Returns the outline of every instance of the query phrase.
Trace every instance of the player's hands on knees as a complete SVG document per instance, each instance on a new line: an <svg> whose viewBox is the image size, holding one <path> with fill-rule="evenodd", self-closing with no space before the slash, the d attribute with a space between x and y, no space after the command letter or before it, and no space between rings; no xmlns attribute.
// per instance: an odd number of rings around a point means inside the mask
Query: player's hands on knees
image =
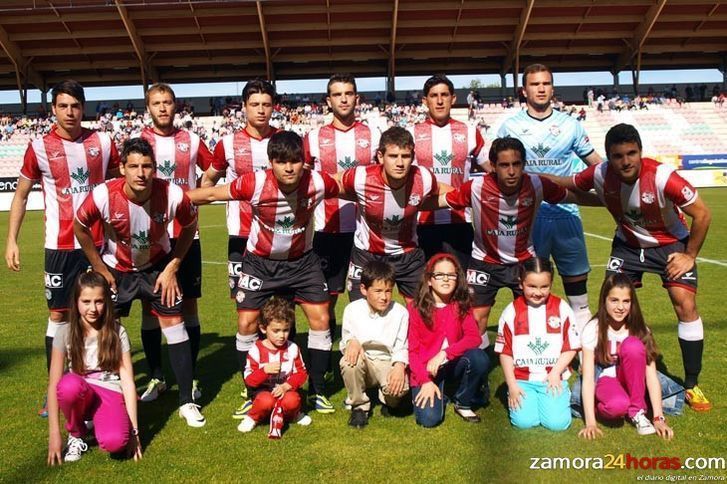
<svg viewBox="0 0 727 484"><path fill-rule="evenodd" d="M286 393L292 389L292 387L289 383L285 382L286 383L279 384L275 386L271 392L272 396L276 398L282 398L285 394Z"/></svg>
<svg viewBox="0 0 727 484"><path fill-rule="evenodd" d="M16 271L20 271L20 260L19 249L16 242L8 242L6 247L5 258L7 266L11 270Z"/></svg>
<svg viewBox="0 0 727 484"><path fill-rule="evenodd" d="M47 463L49 466L60 465L62 464L62 458L61 454L62 446L62 438L60 432L51 432L49 439L48 452Z"/></svg>
<svg viewBox="0 0 727 484"><path fill-rule="evenodd" d="M274 361L276 362L271 362L264 365L263 367L263 371L267 374L276 374L280 373L281 368L281 364L280 361Z"/></svg>
<svg viewBox="0 0 727 484"><path fill-rule="evenodd" d="M508 405L510 409L515 410L520 409L522 401L525 397L523 390L516 384L512 386L508 386Z"/></svg>
<svg viewBox="0 0 727 484"><path fill-rule="evenodd" d="M596 424L591 424L593 425L588 425L579 431L578 436L587 440L594 440L599 437L603 437L603 433L601 430Z"/></svg>
<svg viewBox="0 0 727 484"><path fill-rule="evenodd" d="M415 405L420 408L434 407L435 399L441 399L441 392L438 387L435 383L430 381L422 385L419 392L416 396L414 400Z"/></svg>
<svg viewBox="0 0 727 484"><path fill-rule="evenodd" d="M387 393L393 396L398 396L402 394L404 390L406 378L405 365L400 362L396 362L393 366L387 377Z"/></svg>
<svg viewBox="0 0 727 484"><path fill-rule="evenodd" d="M560 375L556 374L552 371L550 371L547 376L547 392L552 394L554 396L560 395L563 391L562 382Z"/></svg>
<svg viewBox="0 0 727 484"><path fill-rule="evenodd" d="M352 367L356 365L359 357L363 357L363 350L361 344L355 339L350 339L346 345L346 348L344 354L344 360L348 365Z"/></svg>
<svg viewBox="0 0 727 484"><path fill-rule="evenodd" d="M161 290L161 300L162 304L168 307L174 306L182 297L182 293L177 281L176 275L176 271L170 270L168 267L159 274L155 283L154 291L155 293Z"/></svg>
<svg viewBox="0 0 727 484"><path fill-rule="evenodd" d="M676 252L670 254L667 258L667 263L665 271L667 277L672 280L678 279L693 268L695 263L695 258L685 253Z"/></svg>

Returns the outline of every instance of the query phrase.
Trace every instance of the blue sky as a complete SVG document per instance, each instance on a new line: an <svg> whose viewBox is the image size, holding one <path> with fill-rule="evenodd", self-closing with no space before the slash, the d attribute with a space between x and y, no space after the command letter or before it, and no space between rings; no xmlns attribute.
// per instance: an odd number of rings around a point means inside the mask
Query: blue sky
<svg viewBox="0 0 727 484"><path fill-rule="evenodd" d="M642 71L640 84L721 83L724 78L718 69L692 70ZM245 82L227 82L223 83L189 84L172 84L178 98L239 95ZM142 85L129 86L86 88L86 96L87 100L110 100L143 99ZM554 81L556 86L583 85L612 85L613 76L607 72L586 72L584 73L556 73ZM276 85L279 93L302 93L307 92L320 93L325 91L326 79L278 81ZM466 87L474 77L481 80L484 85L499 83L499 74L459 75L450 76L456 87ZM419 90L427 77L397 77L396 86L398 91ZM385 90L385 78L357 78L359 92ZM20 103L20 99L17 90L0 91L0 105ZM631 71L620 72L619 79L621 85L632 85ZM40 101L40 91L33 90L28 92L28 99L31 103ZM512 86L512 75L507 75L507 85Z"/></svg>

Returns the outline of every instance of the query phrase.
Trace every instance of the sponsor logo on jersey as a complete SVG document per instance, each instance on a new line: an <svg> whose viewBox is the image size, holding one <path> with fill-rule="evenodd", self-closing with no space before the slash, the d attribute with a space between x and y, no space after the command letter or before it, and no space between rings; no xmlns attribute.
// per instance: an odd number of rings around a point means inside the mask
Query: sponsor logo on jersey
<svg viewBox="0 0 727 484"><path fill-rule="evenodd" d="M542 354L550 345L550 343L546 341L542 341L542 337L538 337L533 341L530 342L526 345L537 355Z"/></svg>
<svg viewBox="0 0 727 484"><path fill-rule="evenodd" d="M112 219L115 220L121 220L123 219L125 214L122 212L114 212L112 216Z"/></svg>
<svg viewBox="0 0 727 484"><path fill-rule="evenodd" d="M377 202L380 200L380 196L378 195L369 195L368 199L370 203L371 202Z"/></svg>
<svg viewBox="0 0 727 484"><path fill-rule="evenodd" d="M655 194L651 192L645 192L641 194L641 199L644 203L648 204L652 204L655 200Z"/></svg>
<svg viewBox="0 0 727 484"><path fill-rule="evenodd" d="M500 223L509 229L511 229L516 226L518 222L517 217L516 217L512 215L508 215L504 218L500 218L499 221Z"/></svg>
<svg viewBox="0 0 727 484"><path fill-rule="evenodd" d="M388 228L397 227L403 220L403 218L398 215L399 214L395 214L390 217L384 219L384 225L390 227Z"/></svg>
<svg viewBox="0 0 727 484"><path fill-rule="evenodd" d="M620 272L624 264L624 260L616 257L610 257L608 261L606 266L608 271Z"/></svg>
<svg viewBox="0 0 727 484"><path fill-rule="evenodd" d="M275 225L276 226L272 227L266 224L259 220L260 226L275 234L284 235L289 235L289 236L298 234L303 233L306 229L305 225L300 227L294 228L295 220L293 216L287 216L283 218L275 221Z"/></svg>
<svg viewBox="0 0 727 484"><path fill-rule="evenodd" d="M358 280L361 278L362 266L357 265L350 261L347 276L349 279ZM348 289L351 290L351 288Z"/></svg>
<svg viewBox="0 0 727 484"><path fill-rule="evenodd" d="M448 174L464 175L464 169L457 167L440 167L436 166L431 169L435 175L450 175Z"/></svg>
<svg viewBox="0 0 727 484"><path fill-rule="evenodd" d="M341 169L345 170L350 169L355 167L360 163L356 159L350 156L346 156L342 159L338 160L338 164Z"/></svg>
<svg viewBox="0 0 727 484"><path fill-rule="evenodd" d="M241 272L240 277L238 283L238 288L251 291L259 291L262 287L263 281L259 279L245 273ZM238 291L238 295L241 291ZM241 300L237 302L242 302Z"/></svg>
<svg viewBox="0 0 727 484"><path fill-rule="evenodd" d="M79 184L84 184L88 179L91 173L87 170L85 170L81 167L78 167L75 172L70 173L69 176L75 181Z"/></svg>
<svg viewBox="0 0 727 484"><path fill-rule="evenodd" d="M444 166L449 165L449 163L453 160L454 156L453 154L446 151L447 150L442 150L442 151L433 155L433 156L440 164Z"/></svg>
<svg viewBox="0 0 727 484"><path fill-rule="evenodd" d="M89 147L87 151L88 155L92 157L93 158L97 157L100 153L100 149L97 147Z"/></svg>
<svg viewBox="0 0 727 484"><path fill-rule="evenodd" d="M537 157L542 159L543 158L549 153L551 148L548 146L543 145L543 143L539 143L538 145L532 148L531 149L531 150Z"/></svg>
<svg viewBox="0 0 727 484"><path fill-rule="evenodd" d="M691 272L687 272L680 278L683 280L687 280L696 281L696 276L695 276L693 271L689 271Z"/></svg>
<svg viewBox="0 0 727 484"><path fill-rule="evenodd" d="M131 243L132 248L138 250L147 250L151 247L150 238L148 231L140 231L140 232L132 234L132 238Z"/></svg>
<svg viewBox="0 0 727 484"><path fill-rule="evenodd" d="M178 151L185 153L189 151L190 147L188 143L186 143L180 142L176 144L176 147Z"/></svg>
<svg viewBox="0 0 727 484"><path fill-rule="evenodd" d="M487 286L489 281L490 277L489 273L479 271L472 269L467 269L467 283L470 285L483 286Z"/></svg>
<svg viewBox="0 0 727 484"><path fill-rule="evenodd" d="M64 154L61 152L53 152L48 155L48 160L51 161L60 159L64 158Z"/></svg>
<svg viewBox="0 0 727 484"><path fill-rule="evenodd" d="M157 170L162 173L166 177L171 177L174 173L176 169L176 164L171 162L170 160L165 160L162 164L157 165Z"/></svg>
<svg viewBox="0 0 727 484"><path fill-rule="evenodd" d="M45 272L45 287L49 289L55 289L64 287L63 274L51 273Z"/></svg>
<svg viewBox="0 0 727 484"><path fill-rule="evenodd" d="M420 204L421 200L421 196L417 194L413 194L409 197L408 204L412 206L417 206Z"/></svg>
<svg viewBox="0 0 727 484"><path fill-rule="evenodd" d="M242 267L242 263L240 262L228 261L228 275L232 277L239 277L242 273L241 269Z"/></svg>

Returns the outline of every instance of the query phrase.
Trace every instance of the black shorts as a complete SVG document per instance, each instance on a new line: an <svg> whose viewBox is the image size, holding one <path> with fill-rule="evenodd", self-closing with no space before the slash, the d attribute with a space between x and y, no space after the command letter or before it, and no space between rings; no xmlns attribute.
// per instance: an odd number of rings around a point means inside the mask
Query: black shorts
<svg viewBox="0 0 727 484"><path fill-rule="evenodd" d="M60 311L66 311L70 306L70 302L75 282L79 274L87 271L90 265L82 249L64 250L45 249L45 296L47 300L47 305L49 310Z"/></svg>
<svg viewBox="0 0 727 484"><path fill-rule="evenodd" d="M312 250L293 260L279 260L263 258L248 252L243 256L242 267L238 282L238 290L235 296L238 310L258 310L272 295L280 295L294 300L298 302L315 304L326 303L330 299L318 256Z"/></svg>
<svg viewBox="0 0 727 484"><path fill-rule="evenodd" d="M240 275L242 271L242 261L245 251L248 237L229 236L228 241L228 279L230 290L230 298L235 298L237 291L237 287Z"/></svg>
<svg viewBox="0 0 727 484"><path fill-rule="evenodd" d="M116 281L117 291L115 298L115 309L118 316L128 317L133 300L137 299L151 303L152 315L166 317L182 315L182 298L178 298L172 307L163 305L161 299L161 291L154 293L154 286L159 275L165 268L169 259L165 259L150 268L143 271L133 272L122 272L115 269L109 268Z"/></svg>
<svg viewBox="0 0 727 484"><path fill-rule="evenodd" d="M313 250L320 259L322 270L328 286L329 295L337 295L345 291L346 279L354 237L354 233L328 233L319 231L314 233L313 244Z"/></svg>
<svg viewBox="0 0 727 484"><path fill-rule="evenodd" d="M199 239L194 239L191 245L177 272L177 277L181 289L185 299L197 299L201 297L202 277L201 246ZM175 238L170 240L172 252L177 242Z"/></svg>
<svg viewBox="0 0 727 484"><path fill-rule="evenodd" d="M349 264L347 286L350 302L363 298L360 288L362 268L371 260L379 260L389 263L394 267L397 287L400 293L407 297L414 297L423 271L424 271L426 262L423 251L419 248L403 254L393 255L381 255L362 250L354 247L351 253L351 260Z"/></svg>
<svg viewBox="0 0 727 484"><path fill-rule="evenodd" d="M698 285L698 276L696 264L687 272L678 279L672 280L667 278L665 272L668 256L673 253L680 252L685 252L687 239L663 246L651 248L634 248L629 246L619 238L614 238L610 257L606 267L606 275L617 273L625 273L631 280L635 287L642 287L642 273L652 273L660 275L663 287L667 288L672 286L681 287L696 293Z"/></svg>
<svg viewBox="0 0 727 484"><path fill-rule="evenodd" d="M488 263L475 259L471 259L467 272L467 280L470 292L473 298L473 306L477 307L494 306L499 289L507 287L513 292L513 299L523 294L519 284L519 264L511 264L505 265Z"/></svg>
<svg viewBox="0 0 727 484"><path fill-rule="evenodd" d="M467 223L417 225L418 246L424 251L426 261L434 255L441 252L445 252L455 255L463 268L469 267L468 266L472 251L473 236L473 229L471 224Z"/></svg>

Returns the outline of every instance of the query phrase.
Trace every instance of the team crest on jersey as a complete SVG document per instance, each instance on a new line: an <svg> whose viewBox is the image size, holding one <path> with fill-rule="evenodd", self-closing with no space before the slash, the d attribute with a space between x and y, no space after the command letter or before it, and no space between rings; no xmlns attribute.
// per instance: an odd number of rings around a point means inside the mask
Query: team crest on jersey
<svg viewBox="0 0 727 484"><path fill-rule="evenodd" d="M455 133L453 136L453 140L458 143L462 143L466 142L466 136L463 134L459 133Z"/></svg>
<svg viewBox="0 0 727 484"><path fill-rule="evenodd" d="M87 152L90 156L95 158L96 157L100 154L100 149L97 147L89 147L87 151Z"/></svg>
<svg viewBox="0 0 727 484"><path fill-rule="evenodd" d="M559 126L558 126L554 124L550 126L549 131L552 135L557 137L561 132Z"/></svg>
<svg viewBox="0 0 727 484"><path fill-rule="evenodd" d="M364 149L369 147L370 145L370 144L369 140L361 138L363 139L357 139L356 143L359 147L364 148Z"/></svg>
<svg viewBox="0 0 727 484"><path fill-rule="evenodd" d="M421 201L421 197L420 196L416 194L412 194L409 198L408 204L412 206L417 206L419 205Z"/></svg>
<svg viewBox="0 0 727 484"><path fill-rule="evenodd" d="M652 204L655 200L655 194L651 192L645 192L641 194L641 199L644 203L648 204Z"/></svg>
<svg viewBox="0 0 727 484"><path fill-rule="evenodd" d="M557 316L550 316L547 321L548 326L551 328L556 329L560 328L561 324L561 319Z"/></svg>
<svg viewBox="0 0 727 484"><path fill-rule="evenodd" d="M176 144L176 147L178 151L185 153L189 151L190 147L188 143L186 143L180 142Z"/></svg>
<svg viewBox="0 0 727 484"><path fill-rule="evenodd" d="M152 213L152 218L155 223L161 224L165 224L168 220L167 216L165 212L158 212L153 214Z"/></svg>
<svg viewBox="0 0 727 484"><path fill-rule="evenodd" d="M521 202L521 205L524 207L530 207L533 203L533 198L531 197L524 197Z"/></svg>
<svg viewBox="0 0 727 484"><path fill-rule="evenodd" d="M681 191L682 195L686 198L684 199L690 200L694 195L694 193L689 186L684 186Z"/></svg>

